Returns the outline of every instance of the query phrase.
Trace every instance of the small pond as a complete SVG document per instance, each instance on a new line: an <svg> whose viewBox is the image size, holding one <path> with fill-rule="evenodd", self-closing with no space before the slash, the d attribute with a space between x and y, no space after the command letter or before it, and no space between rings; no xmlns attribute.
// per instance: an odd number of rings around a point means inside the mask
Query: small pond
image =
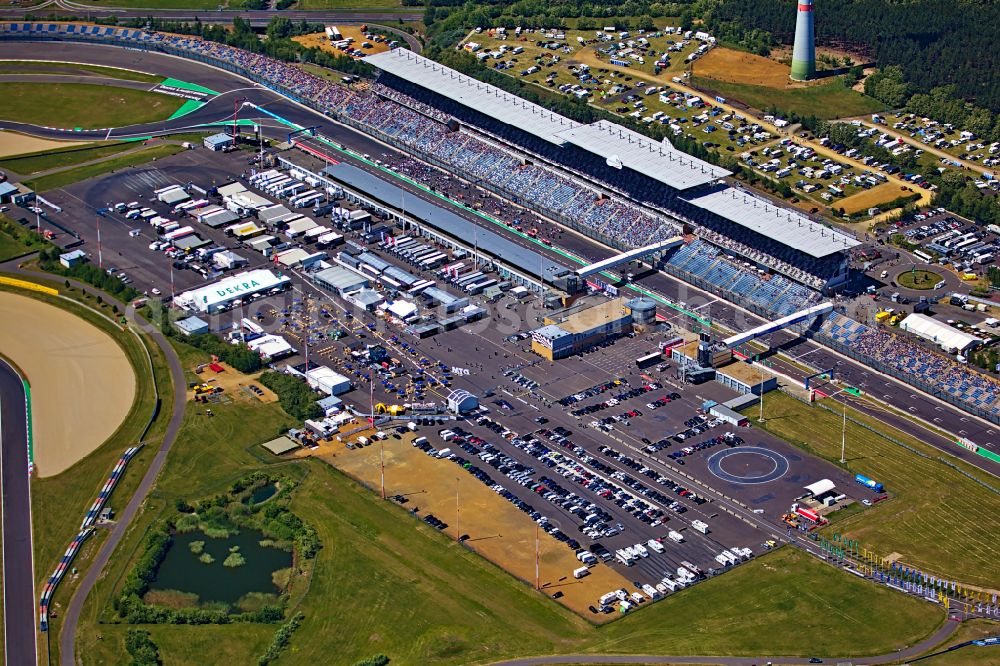
<svg viewBox="0 0 1000 666"><path fill-rule="evenodd" d="M269 499L278 492L278 486L274 482L255 489L245 503L252 505L259 504Z"/></svg>
<svg viewBox="0 0 1000 666"><path fill-rule="evenodd" d="M238 534L222 539L214 539L207 537L200 531L174 535L173 541L150 586L150 590L175 590L198 595L200 603L213 601L234 604L241 598L250 593L279 593L272 580L272 572L292 566L292 553L281 549L261 546L259 542L265 538L260 532L244 529ZM232 547L237 547L245 562L242 566L227 567L222 564L230 556ZM192 552L190 544L196 541L205 542L202 551L198 553ZM209 564L203 563L199 558L206 553L215 559Z"/></svg>

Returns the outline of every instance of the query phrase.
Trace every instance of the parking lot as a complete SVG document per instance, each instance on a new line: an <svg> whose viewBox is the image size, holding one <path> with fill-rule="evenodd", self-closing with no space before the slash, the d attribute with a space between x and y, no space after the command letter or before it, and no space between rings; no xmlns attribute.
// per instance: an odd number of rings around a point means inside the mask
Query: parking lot
<svg viewBox="0 0 1000 666"><path fill-rule="evenodd" d="M421 340L415 328L423 319L408 322L361 309L313 283L307 270L280 267L293 279L292 291L248 300L230 311L207 316L213 331L227 332L246 317L268 332L284 335L297 351L275 365L324 364L351 379L355 389L344 398L360 415L373 410L373 404L443 403L452 388L464 388L479 397L483 409L467 421L451 421L437 428L421 427L427 454L449 450L449 460L434 458L434 464L474 476L501 501L527 515L579 563L609 565L648 597L727 569L786 531L780 519L809 483L828 477L843 491L858 497L863 491L838 469L754 429L738 429L702 413L705 401L723 402L737 394L714 381L694 387L683 383L669 361L640 371L634 360L657 349L657 343L676 334L665 323L640 334L631 334L560 362L548 362L531 353L527 331L540 325L544 312L536 296L472 294L468 304L486 309L484 318ZM220 154L199 150L180 154L145 168L87 181L48 195L63 210L58 220L81 235L91 259L126 275L137 289L169 295L172 272L174 293L207 283L226 272L187 260L174 270L177 260L149 247L156 237L152 226L106 211L103 217L87 212L137 200L161 216L175 214L151 194L170 185L194 184L213 201L212 188L237 179L247 168L247 153ZM392 252L380 237L364 237L365 229L338 228L345 238L388 264L414 274L455 295L466 296L439 268L422 268ZM219 229L194 223L198 235L215 247L232 249L248 259L248 267L269 267L272 261ZM384 348L383 362L371 367L371 345ZM600 612L599 596L611 591L602 589L587 602ZM373 287L387 297L391 290L373 279ZM102 248L96 247L98 221Z"/></svg>

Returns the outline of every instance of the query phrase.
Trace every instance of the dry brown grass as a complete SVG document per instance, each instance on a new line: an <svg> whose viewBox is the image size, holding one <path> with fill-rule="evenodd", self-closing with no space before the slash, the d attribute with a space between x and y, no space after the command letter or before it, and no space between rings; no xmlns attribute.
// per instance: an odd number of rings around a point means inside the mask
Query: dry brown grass
<svg viewBox="0 0 1000 666"><path fill-rule="evenodd" d="M45 139L3 130L0 134L0 158L5 158L11 156L82 145L87 142L59 141Z"/></svg>
<svg viewBox="0 0 1000 666"><path fill-rule="evenodd" d="M867 190L863 190L840 201L835 207L843 207L846 213L852 214L871 208L913 192L903 192L899 186L893 183L884 183Z"/></svg>
<svg viewBox="0 0 1000 666"><path fill-rule="evenodd" d="M0 330L0 349L24 371L31 386L34 457L39 475L43 477L53 476L67 469L103 444L115 431L129 413L136 393L135 374L124 351L111 336L85 320L54 305L13 293L3 292L0 296L0 311L17 315L5 318Z"/></svg>
<svg viewBox="0 0 1000 666"><path fill-rule="evenodd" d="M771 59L744 52L722 47L712 49L707 55L694 62L693 71L695 76L709 78L721 81L782 89L803 85L793 83L789 77L789 68Z"/></svg>
<svg viewBox="0 0 1000 666"><path fill-rule="evenodd" d="M388 43L371 41L372 48L365 48L361 46L366 40L359 26L337 26L344 38L353 38L352 47L360 49L367 55L388 51ZM312 33L291 38L309 48L317 48L338 55L346 55L344 52L332 46L326 38L325 33Z"/></svg>
<svg viewBox="0 0 1000 666"><path fill-rule="evenodd" d="M535 579L535 524L530 518L451 461L434 459L409 444L415 435L407 435L402 441L391 438L385 441L386 497L401 494L408 498L407 508L419 507L421 516L432 513L448 524L444 534L456 539L459 530L470 537L465 545L519 578L533 583ZM542 588L549 596L560 590L564 594L558 601L572 610L598 622L613 616L594 616L586 610L603 593L620 588L631 589L630 584L617 572L604 564L593 567L589 576L579 580L573 578L572 571L581 566L570 549L539 529L539 565ZM379 446L375 443L362 449L348 450L340 443L335 453L319 456L325 461L376 489L379 485ZM576 530L569 520L558 526L568 534ZM540 498L535 504L540 506L547 503ZM457 511L456 494L461 509Z"/></svg>

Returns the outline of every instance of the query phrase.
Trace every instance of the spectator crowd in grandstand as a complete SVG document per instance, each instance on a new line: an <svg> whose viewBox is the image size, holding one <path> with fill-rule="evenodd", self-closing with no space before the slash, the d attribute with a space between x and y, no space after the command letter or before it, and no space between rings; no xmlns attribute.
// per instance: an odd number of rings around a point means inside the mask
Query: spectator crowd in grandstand
<svg viewBox="0 0 1000 666"><path fill-rule="evenodd" d="M581 230L585 230L619 248L640 247L680 232L682 219L702 238L677 250L667 261L670 269L732 299L780 316L791 313L819 300L818 294L803 286L823 287L842 258L812 259L777 242L739 227L653 187L635 173L624 174L621 181L589 184L571 175L574 165L562 165L559 169L544 167L486 137L464 129L454 132L447 122L463 110L432 104L427 92L388 76L375 85L353 89L322 80L287 63L200 38L100 26L46 23L0 23L0 37L28 33L34 38L101 40L184 55L234 70L310 105L329 116L349 122L450 169L472 182L487 183L514 201ZM943 391L956 401L994 415L1000 413L1000 382L975 372L904 337L834 314L824 324L820 333L859 354L916 380L934 393ZM420 181L434 180L443 187L448 176L410 158L390 165ZM541 227L541 220L491 197L485 199L499 217ZM766 273L744 259L723 253L721 247L792 278ZM540 142L522 147L540 154L551 154L552 146ZM503 139L510 128L488 127L485 132ZM621 195L608 197L608 189Z"/></svg>

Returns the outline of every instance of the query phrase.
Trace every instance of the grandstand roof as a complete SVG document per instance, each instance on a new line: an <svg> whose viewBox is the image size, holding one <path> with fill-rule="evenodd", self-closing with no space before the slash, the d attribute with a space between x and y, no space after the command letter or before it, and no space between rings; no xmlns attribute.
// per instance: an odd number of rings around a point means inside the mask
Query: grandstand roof
<svg viewBox="0 0 1000 666"><path fill-rule="evenodd" d="M729 186L714 188L706 192L683 198L693 205L702 208L753 231L814 257L820 258L858 246L860 242L851 236L816 222L790 208L780 207L749 192Z"/></svg>
<svg viewBox="0 0 1000 666"><path fill-rule="evenodd" d="M406 215L467 244L475 244L481 254L487 254L533 278L543 274L545 281L552 281L554 277L567 271L566 267L531 249L520 245L488 228L474 225L451 210L403 191L395 182L388 181L350 164L338 163L325 168L323 172L344 185L390 206L394 206L405 200L405 211ZM371 253L359 254L359 259Z"/></svg>
<svg viewBox="0 0 1000 666"><path fill-rule="evenodd" d="M366 56L364 61L384 71L437 93L506 124L514 126L533 135L557 145L561 145L566 142L555 135L559 131L578 126L577 122L490 85L468 76L402 48Z"/></svg>
<svg viewBox="0 0 1000 666"><path fill-rule="evenodd" d="M609 165L628 168L657 180L677 190L682 190L712 182L732 173L673 148L670 144L656 141L639 133L608 121L602 120L588 125L580 125L560 131L557 136L565 141L598 155L607 160Z"/></svg>

